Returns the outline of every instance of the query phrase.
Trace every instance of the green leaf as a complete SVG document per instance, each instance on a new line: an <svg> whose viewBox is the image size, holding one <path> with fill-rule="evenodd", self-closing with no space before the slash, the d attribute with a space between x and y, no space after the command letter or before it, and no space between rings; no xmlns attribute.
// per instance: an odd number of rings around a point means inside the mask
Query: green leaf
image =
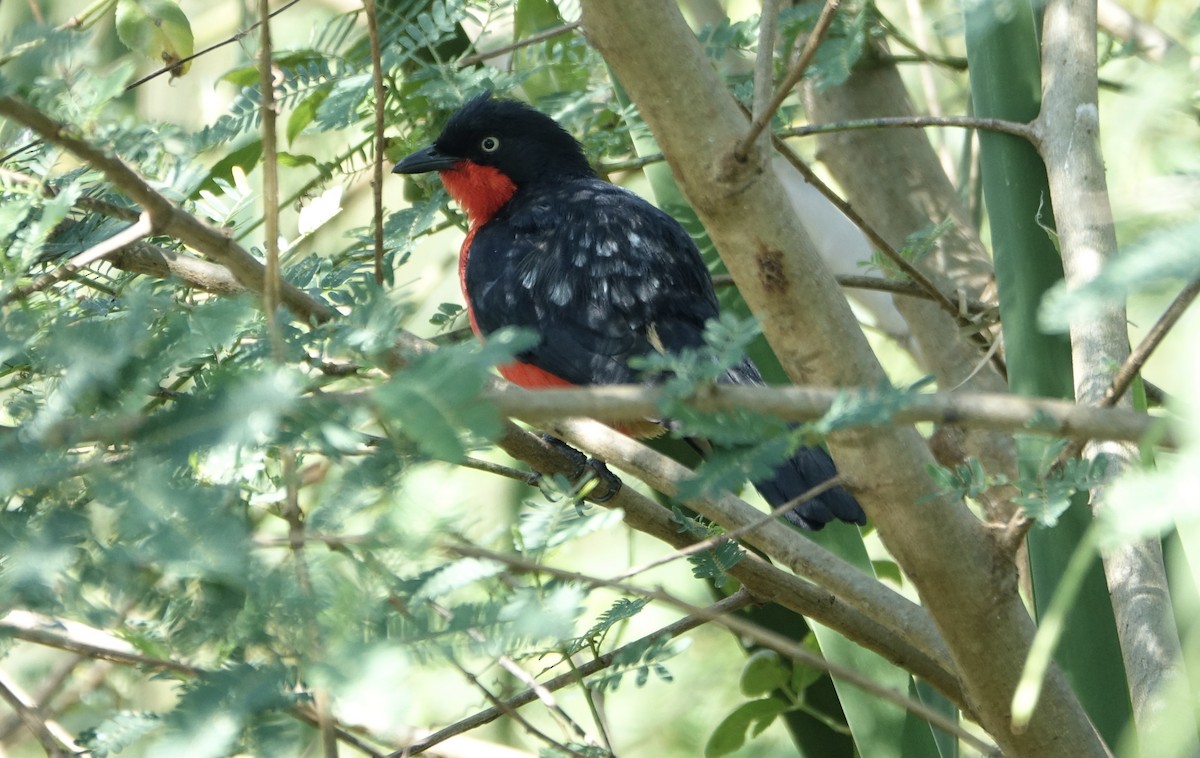
<svg viewBox="0 0 1200 758"><path fill-rule="evenodd" d="M622 621L631 619L649 604L649 598L619 598L607 609L601 614L591 628L575 640L568 650L573 653L583 649L588 646L598 646L607 632L615 625Z"/></svg>
<svg viewBox="0 0 1200 758"><path fill-rule="evenodd" d="M747 481L759 481L772 475L776 467L787 460L794 448L794 442L791 435L784 434L771 437L752 445L714 451L689 478L679 483L678 498L685 501L695 497L705 496L720 490L736 491ZM720 442L731 443L727 436Z"/></svg>
<svg viewBox="0 0 1200 758"><path fill-rule="evenodd" d="M293 109L287 121L285 134L289 144L314 120L321 105L329 95L332 88L325 86L318 89L300 101Z"/></svg>
<svg viewBox="0 0 1200 758"><path fill-rule="evenodd" d="M587 46L580 34L568 32L537 44L522 46L513 53L513 69L525 75L521 88L534 101L563 93L576 92L586 89L589 73L587 66ZM564 23L554 0L518 0L515 8L513 30L514 42L558 26Z"/></svg>
<svg viewBox="0 0 1200 758"><path fill-rule="evenodd" d="M693 577L704 579L712 579L717 586L723 585L727 578L727 571L741 561L745 556L745 552L733 541L723 541L714 548L689 556L688 559L692 566Z"/></svg>
<svg viewBox="0 0 1200 758"><path fill-rule="evenodd" d="M203 190L218 194L221 190L217 182L218 178L233 184L233 172L235 167L240 169L247 174L251 172L262 156L262 143L260 138L256 138L245 145L233 151L213 165L205 179L197 186L193 193L193 198L198 197Z"/></svg>
<svg viewBox="0 0 1200 758"><path fill-rule="evenodd" d="M900 567L894 561L888 560L873 560L872 565L875 574L878 578L890 580L898 585L903 583Z"/></svg>
<svg viewBox="0 0 1200 758"><path fill-rule="evenodd" d="M748 732L751 737L759 735L782 713L790 707L784 702L775 698L765 698L744 703L723 719L713 732L705 746L705 758L716 758L730 754L742 748L746 744Z"/></svg>
<svg viewBox="0 0 1200 758"><path fill-rule="evenodd" d="M508 625L507 633L533 640L566 640L574 637L575 622L584 610L582 603L585 596L583 589L575 585L557 583L546 589L521 588L501 612L500 619Z"/></svg>
<svg viewBox="0 0 1200 758"><path fill-rule="evenodd" d="M1200 276L1200 220L1155 232L1123 251L1118 257L1106 264L1094 278L1076 288L1067 288L1066 283L1059 283L1047 293L1038 312L1040 324L1048 331L1064 334L1072 321L1088 318L1113 305L1122 304L1129 295L1177 281L1192 281Z"/></svg>
<svg viewBox="0 0 1200 758"><path fill-rule="evenodd" d="M743 665L739 681L741 692L748 697L757 697L769 694L787 685L789 680L789 668L775 651L760 649L751 654Z"/></svg>
<svg viewBox="0 0 1200 758"><path fill-rule="evenodd" d="M665 681L672 681L672 675L661 662L676 655L688 646L685 640L671 639L664 635L652 639L626 645L615 652L613 664L608 670L589 680L589 685L600 691L615 691L626 673L634 672L636 686L644 686L652 673Z"/></svg>
<svg viewBox="0 0 1200 758"><path fill-rule="evenodd" d="M116 11L116 25L118 36L123 43L132 50L172 68L171 77L175 78L186 74L191 62L179 63L194 54L193 35L189 21L177 4L171 0L118 0Z"/></svg>
<svg viewBox="0 0 1200 758"><path fill-rule="evenodd" d="M77 738L79 743L88 749L95 758L103 758L120 753L148 734L162 728L163 723L159 714L130 711L119 711L96 726L82 731Z"/></svg>
<svg viewBox="0 0 1200 758"><path fill-rule="evenodd" d="M587 534L605 529L621 521L621 513L615 510L588 506L578 501L576 495L576 501L562 500L555 502L545 502L529 501L519 515L518 533L523 552L539 552L562 545Z"/></svg>

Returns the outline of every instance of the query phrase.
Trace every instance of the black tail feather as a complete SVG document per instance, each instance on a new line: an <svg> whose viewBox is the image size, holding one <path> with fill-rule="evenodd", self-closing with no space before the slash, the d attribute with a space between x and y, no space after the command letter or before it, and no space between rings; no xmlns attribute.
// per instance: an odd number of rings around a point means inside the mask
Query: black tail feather
<svg viewBox="0 0 1200 758"><path fill-rule="evenodd" d="M802 447L787 461L776 468L771 478L754 482L756 488L774 510L838 474L831 456L822 448ZM804 529L818 530L835 519L861 525L866 524L866 516L856 498L839 485L785 513L785 517L792 523ZM732 384L759 386L764 384L760 371L747 359L729 369L723 381Z"/></svg>
<svg viewBox="0 0 1200 758"><path fill-rule="evenodd" d="M833 460L826 451L820 448L803 447L796 452L793 457L776 468L772 478L754 482L755 487L772 508L777 508L835 476L837 472ZM804 529L818 530L835 519L860 525L866 524L866 516L857 500L841 486L836 486L784 513L788 521Z"/></svg>

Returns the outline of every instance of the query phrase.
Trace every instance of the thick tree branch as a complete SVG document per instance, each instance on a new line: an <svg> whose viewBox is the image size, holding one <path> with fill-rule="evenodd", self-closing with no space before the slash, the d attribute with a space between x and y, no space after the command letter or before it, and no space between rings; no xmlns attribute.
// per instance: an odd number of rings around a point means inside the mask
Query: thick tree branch
<svg viewBox="0 0 1200 758"><path fill-rule="evenodd" d="M119 249L107 255L104 260L121 270L159 278L176 277L186 286L215 294L228 295L243 293L248 291L225 266L200 259L143 242L139 242Z"/></svg>
<svg viewBox="0 0 1200 758"><path fill-rule="evenodd" d="M1042 136L1040 149L1046 167L1066 280L1070 286L1080 286L1093 278L1118 251L1100 148L1096 71L1096 5L1094 0L1051 0L1046 7L1043 35L1043 106L1036 125ZM1172 680L1182 680L1181 652L1159 539L1155 538L1110 549L1103 554L1104 569L1110 592L1139 736L1145 748L1177 725L1162 723ZM1102 404L1113 381L1113 366L1125 362L1130 354L1126 312L1123 304L1072 322L1070 327L1076 398L1082 403ZM1137 450L1131 444L1091 443L1084 448L1085 458L1108 458L1108 471L1114 476L1137 462ZM1102 488L1092 491L1092 507L1097 513L1105 508Z"/></svg>
<svg viewBox="0 0 1200 758"><path fill-rule="evenodd" d="M683 190L700 216L750 307L761 319L765 336L792 379L834 385L879 384L884 375L829 272L821 265L810 239L786 205L782 186L766 166L767 155L759 150L738 161L733 152L745 131L745 116L727 92L674 3L667 0L583 0L583 19L588 36L632 97L668 158ZM925 468L932 460L924 443L914 430L899 428L837 434L829 439L831 450L887 546L913 580L949 645L974 714L1005 751L1018 755L1104 755L1106 751L1059 670L1049 673L1044 699L1028 728L1018 733L1010 722L1010 700L1033 635L1033 625L1016 591L1015 575L1006 555L962 504L945 497L930 498Z"/></svg>

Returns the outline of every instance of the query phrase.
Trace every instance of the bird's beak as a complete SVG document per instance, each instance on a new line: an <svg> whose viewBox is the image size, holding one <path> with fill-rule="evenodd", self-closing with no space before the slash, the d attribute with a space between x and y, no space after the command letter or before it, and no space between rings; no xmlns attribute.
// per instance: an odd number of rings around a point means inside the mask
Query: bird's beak
<svg viewBox="0 0 1200 758"><path fill-rule="evenodd" d="M404 158L393 167L392 173L403 174L415 174L452 169L461 159L443 154L437 150L436 146L431 145Z"/></svg>

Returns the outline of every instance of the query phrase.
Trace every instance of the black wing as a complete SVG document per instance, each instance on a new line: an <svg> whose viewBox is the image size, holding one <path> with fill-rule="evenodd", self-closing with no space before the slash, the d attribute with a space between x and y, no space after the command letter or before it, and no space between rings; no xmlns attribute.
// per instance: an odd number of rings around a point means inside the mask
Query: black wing
<svg viewBox="0 0 1200 758"><path fill-rule="evenodd" d="M628 358L657 351L674 352L701 344L705 322L719 313L709 274L692 239L674 219L632 193L597 179L579 179L544 190L519 193L499 214L479 229L472 243L466 271L466 287L476 323L484 335L506 326L527 328L540 335L539 343L519 358L576 385L636 382L638 373L628 367Z"/></svg>

